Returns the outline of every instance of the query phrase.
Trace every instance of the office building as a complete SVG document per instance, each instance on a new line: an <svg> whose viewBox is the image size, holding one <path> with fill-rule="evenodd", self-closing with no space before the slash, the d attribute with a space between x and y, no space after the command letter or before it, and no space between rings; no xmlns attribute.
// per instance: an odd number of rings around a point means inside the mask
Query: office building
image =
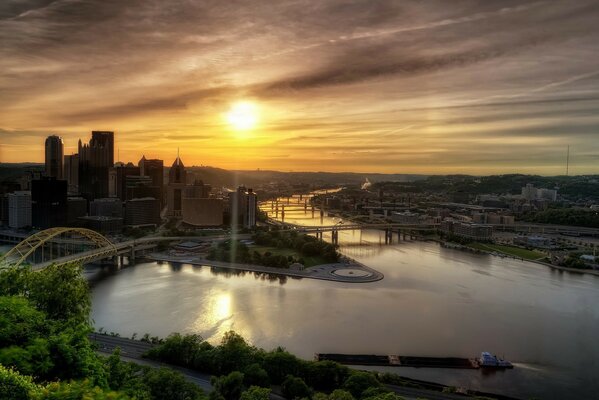
<svg viewBox="0 0 599 400"><path fill-rule="evenodd" d="M150 176L135 176L131 175L126 177L126 200L131 200L137 198L152 197L158 200L161 196L162 192L158 186L153 186L153 182Z"/></svg>
<svg viewBox="0 0 599 400"><path fill-rule="evenodd" d="M256 224L257 211L258 207L258 202L256 193L251 188L246 191L246 204L247 206L244 221L244 226L247 228L254 227Z"/></svg>
<svg viewBox="0 0 599 400"><path fill-rule="evenodd" d="M492 237L493 231L493 227L489 225L478 224L447 219L441 222L440 228L443 233L457 236L463 238L481 241L489 241Z"/></svg>
<svg viewBox="0 0 599 400"><path fill-rule="evenodd" d="M120 199L116 198L100 198L102 199L97 199L90 202L90 210L89 215L92 216L121 217L122 217L123 213L123 204Z"/></svg>
<svg viewBox="0 0 599 400"><path fill-rule="evenodd" d="M32 215L32 219L31 223L34 228L41 229L45 229L55 227L65 226L67 221L67 181L54 178L55 177L43 177L42 179L32 181L31 199Z"/></svg>
<svg viewBox="0 0 599 400"><path fill-rule="evenodd" d="M31 191L17 191L8 194L8 224L10 228L17 229L31 227L32 221L32 216Z"/></svg>
<svg viewBox="0 0 599 400"><path fill-rule="evenodd" d="M183 163L178 155L169 171L169 181L167 187L167 215L170 216L180 217L182 214L182 207L183 191L186 185L187 173Z"/></svg>
<svg viewBox="0 0 599 400"><path fill-rule="evenodd" d="M163 160L157 159L147 159L143 155L138 164L141 176L147 176L151 178L152 182L152 186L156 187L160 189L160 195L159 199L161 206L164 202L164 165Z"/></svg>
<svg viewBox="0 0 599 400"><path fill-rule="evenodd" d="M140 173L140 169L132 163L125 164L121 162L117 162L109 171L109 197L118 197L121 201L125 201L129 199L127 196L128 179L131 177L139 177Z"/></svg>
<svg viewBox="0 0 599 400"><path fill-rule="evenodd" d="M83 217L87 215L87 200L81 197L67 197L67 226L75 226L78 222L78 218Z"/></svg>
<svg viewBox="0 0 599 400"><path fill-rule="evenodd" d="M123 218L116 217L102 216L87 216L78 218L79 224L83 227L102 233L117 233L121 231L123 227Z"/></svg>
<svg viewBox="0 0 599 400"><path fill-rule="evenodd" d="M65 155L64 158L63 173L63 177L67 182L68 194L77 194L79 189L78 190L79 180L79 154L73 154L71 155Z"/></svg>
<svg viewBox="0 0 599 400"><path fill-rule="evenodd" d="M109 170L114 166L114 133L105 131L93 131L89 144L82 144L81 139L78 146L79 154L79 191L84 198L91 200L98 198L104 198L109 196Z"/></svg>
<svg viewBox="0 0 599 400"><path fill-rule="evenodd" d="M160 222L160 204L157 198L147 197L145 198L136 198L125 202L125 225L130 226L157 226Z"/></svg>
<svg viewBox="0 0 599 400"><path fill-rule="evenodd" d="M63 141L59 136L53 135L47 137L45 143L45 176L52 177L58 179L63 179Z"/></svg>

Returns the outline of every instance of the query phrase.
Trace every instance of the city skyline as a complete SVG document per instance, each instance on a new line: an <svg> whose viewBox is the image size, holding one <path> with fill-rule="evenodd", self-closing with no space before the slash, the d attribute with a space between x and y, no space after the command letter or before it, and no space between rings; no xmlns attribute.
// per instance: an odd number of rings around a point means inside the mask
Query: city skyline
<svg viewBox="0 0 599 400"><path fill-rule="evenodd" d="M115 131L115 158L135 162L142 157L163 159L169 166L180 146L186 165L208 165L227 169L446 174L451 173L485 174L505 173L566 174L566 148L570 145L570 174L599 173L599 115L595 112L599 105L598 6L593 0L570 3L538 1L456 2L450 8L436 2L402 3L389 1L350 3L338 1L316 4L305 1L283 2L275 9L265 1L224 4L171 2L170 7L154 7L152 2L37 1L7 2L0 7L0 33L5 40L0 46L0 162L44 162L44 139L53 133L63 138L65 155L77 153L77 140L86 138L93 129Z"/></svg>

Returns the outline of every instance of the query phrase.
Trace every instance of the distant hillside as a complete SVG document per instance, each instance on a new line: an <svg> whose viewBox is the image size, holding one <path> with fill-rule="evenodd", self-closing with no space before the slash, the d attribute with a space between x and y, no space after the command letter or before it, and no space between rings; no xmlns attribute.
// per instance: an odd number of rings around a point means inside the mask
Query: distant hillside
<svg viewBox="0 0 599 400"><path fill-rule="evenodd" d="M39 163L0 163L0 181L8 181L15 180L19 178L24 174L29 171L41 171L44 167L44 165Z"/></svg>
<svg viewBox="0 0 599 400"><path fill-rule="evenodd" d="M214 185L231 187L242 184L248 186L272 182L285 181L295 184L335 185L338 184L355 185L363 183L367 179L372 182L388 181L401 182L409 182L426 178L428 176L422 175L398 174L351 173L311 172L287 172L260 170L248 171L233 171L210 167L191 167L187 170L193 172L197 179L201 179L206 183Z"/></svg>

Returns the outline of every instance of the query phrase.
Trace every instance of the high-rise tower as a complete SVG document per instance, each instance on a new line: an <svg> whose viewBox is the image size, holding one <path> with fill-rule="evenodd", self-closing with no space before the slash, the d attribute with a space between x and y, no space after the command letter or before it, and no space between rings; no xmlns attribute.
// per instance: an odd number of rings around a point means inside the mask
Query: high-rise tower
<svg viewBox="0 0 599 400"><path fill-rule="evenodd" d="M60 137L55 135L51 135L46 138L45 145L45 175L49 177L53 177L57 179L62 179L63 175L63 142Z"/></svg>
<svg viewBox="0 0 599 400"><path fill-rule="evenodd" d="M84 145L79 140L79 189L81 194L89 200L108 197L109 193L109 170L114 166L114 133L106 131L92 131L92 137L89 143Z"/></svg>

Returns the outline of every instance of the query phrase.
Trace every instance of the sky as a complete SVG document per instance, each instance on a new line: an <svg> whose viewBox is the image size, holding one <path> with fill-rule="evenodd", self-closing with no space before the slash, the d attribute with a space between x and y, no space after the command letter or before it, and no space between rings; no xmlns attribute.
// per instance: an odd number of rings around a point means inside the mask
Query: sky
<svg viewBox="0 0 599 400"><path fill-rule="evenodd" d="M263 0L1 0L0 5L0 162L42 162L44 138L52 133L62 136L66 154L75 153L78 139L88 142L92 130L114 130L116 159L135 162L143 155L173 163L178 148L185 165L207 165L230 169L269 169L285 171L341 171L398 173L452 173L487 174L506 173L565 174L567 145L570 149L570 174L599 173L599 2L595 0L501 1L472 0L432 1L370 0L357 1ZM231 122L229 110L240 103L249 107L254 126L246 130Z"/></svg>

